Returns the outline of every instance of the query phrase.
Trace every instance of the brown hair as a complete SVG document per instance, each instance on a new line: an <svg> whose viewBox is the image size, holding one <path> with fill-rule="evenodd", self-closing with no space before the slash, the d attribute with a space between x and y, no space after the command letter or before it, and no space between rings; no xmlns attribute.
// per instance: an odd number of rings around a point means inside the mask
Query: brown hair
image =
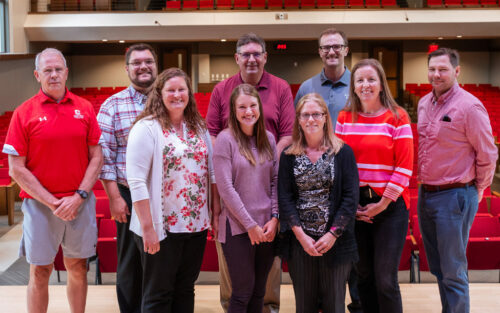
<svg viewBox="0 0 500 313"><path fill-rule="evenodd" d="M156 53L153 48L149 44L143 43L136 43L138 44L134 44L127 48L125 55L126 66L127 64L128 66L130 59L131 53L134 51L140 51L149 50L153 56L155 62L157 62L157 57Z"/></svg>
<svg viewBox="0 0 500 313"><path fill-rule="evenodd" d="M335 28L328 28L324 30L323 30L320 35L318 39L318 44L321 45L321 38L326 35L330 35L339 34L342 38L346 47L348 46L348 42L346 34L342 31L338 30Z"/></svg>
<svg viewBox="0 0 500 313"><path fill-rule="evenodd" d="M428 65L431 58L440 56L445 55L447 55L452 66L455 68L459 65L459 54L457 50L452 49L444 47L442 47L428 54Z"/></svg>
<svg viewBox="0 0 500 313"><path fill-rule="evenodd" d="M306 102L314 102L319 105L319 106L325 115L325 123L323 129L323 139L322 148L329 150L329 154L336 154L343 147L343 141L334 134L334 132L328 108L322 96L317 93L310 93L303 96L299 101L296 108L296 111L292 137L292 144L285 152L286 154L299 155L305 154L305 148L308 146L302 129L299 123L300 114Z"/></svg>
<svg viewBox="0 0 500 313"><path fill-rule="evenodd" d="M258 93L255 87L249 84L241 84L232 91L230 99L230 110L228 122L229 129L231 130L238 144L240 153L253 165L255 166L256 162L250 146L250 139L242 130L239 122L236 116L236 101L240 95L247 95L256 98L258 103L260 115L253 129L253 134L256 138L256 144L260 163L262 163L266 160L272 160L274 156L273 151L269 142L264 122L264 117L262 104Z"/></svg>
<svg viewBox="0 0 500 313"><path fill-rule="evenodd" d="M192 130L199 134L207 130L205 121L201 116L198 110L192 89L191 82L189 78L185 72L178 68L170 68L163 71L157 78L148 96L147 102L144 109L136 119L136 122L143 118L149 118L158 120L164 129L168 129L172 126L168 111L162 99L162 90L167 81L175 77L182 77L185 81L188 88L188 92L189 98L188 103L184 110L184 119L187 125L188 129Z"/></svg>
<svg viewBox="0 0 500 313"><path fill-rule="evenodd" d="M392 96L391 92L388 85L385 73L381 64L375 59L364 59L356 63L352 69L349 92L349 98L346 106L344 110L351 111L353 117L353 121L357 121L357 114L362 111L362 107L361 102L359 98L355 92L355 75L356 71L363 67L368 66L372 67L377 73L381 84L381 90L379 95L382 105L390 110L398 120L399 117L398 108L400 108Z"/></svg>

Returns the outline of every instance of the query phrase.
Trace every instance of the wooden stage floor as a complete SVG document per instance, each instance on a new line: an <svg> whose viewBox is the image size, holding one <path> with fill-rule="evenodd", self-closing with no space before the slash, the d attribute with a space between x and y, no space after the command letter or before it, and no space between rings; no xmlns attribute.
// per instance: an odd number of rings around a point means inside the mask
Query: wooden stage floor
<svg viewBox="0 0 500 313"><path fill-rule="evenodd" d="M404 313L440 313L441 311L438 289L437 284L401 284ZM479 283L470 285L471 303L471 313L498 313L500 309L500 284ZM119 312L116 300L115 285L100 286L90 285L88 295L86 312L110 313ZM0 312L13 313L26 312L26 286L0 286ZM196 285L195 313L211 313L222 312L219 303L219 285ZM65 286L50 285L49 313L69 313L69 307L66 299ZM293 289L291 285L282 285L281 292L281 313L295 313Z"/></svg>

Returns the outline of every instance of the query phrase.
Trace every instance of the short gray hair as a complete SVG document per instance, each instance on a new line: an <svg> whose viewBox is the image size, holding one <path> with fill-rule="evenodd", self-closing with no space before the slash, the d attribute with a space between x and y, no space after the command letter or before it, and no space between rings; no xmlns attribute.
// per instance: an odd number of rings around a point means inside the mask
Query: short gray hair
<svg viewBox="0 0 500 313"><path fill-rule="evenodd" d="M259 44L262 48L262 53L266 53L266 45L264 40L260 37L254 33L248 33L243 35L242 35L237 42L236 48L236 52L239 53L241 47L250 43L254 43Z"/></svg>
<svg viewBox="0 0 500 313"><path fill-rule="evenodd" d="M61 51L55 48L47 48L37 54L35 60L35 67L38 72L39 69L40 71L39 66L40 59L43 54L50 53L54 53L60 55L63 60L65 68L66 66L67 68L67 63L65 58Z"/></svg>

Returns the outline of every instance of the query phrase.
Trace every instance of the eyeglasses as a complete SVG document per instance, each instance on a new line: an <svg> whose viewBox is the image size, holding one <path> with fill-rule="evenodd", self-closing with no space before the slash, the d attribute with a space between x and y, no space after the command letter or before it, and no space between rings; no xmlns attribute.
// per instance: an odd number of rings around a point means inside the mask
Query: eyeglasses
<svg viewBox="0 0 500 313"><path fill-rule="evenodd" d="M238 53L243 59L248 60L252 56L256 59L260 59L263 55L266 52L254 52L252 53Z"/></svg>
<svg viewBox="0 0 500 313"><path fill-rule="evenodd" d="M154 60L145 60L143 61L139 61L129 62L128 65L130 65L135 68L139 68L143 63L148 67L154 66L155 62Z"/></svg>
<svg viewBox="0 0 500 313"><path fill-rule="evenodd" d="M311 116L313 119L314 120L319 120L326 114L324 113L311 113L313 114L307 113L302 113L299 115L299 119L305 121L309 120Z"/></svg>
<svg viewBox="0 0 500 313"><path fill-rule="evenodd" d="M319 47L322 51L323 53L327 53L332 49L336 52L338 52L345 48L346 46L344 45L337 44L333 45L324 45Z"/></svg>

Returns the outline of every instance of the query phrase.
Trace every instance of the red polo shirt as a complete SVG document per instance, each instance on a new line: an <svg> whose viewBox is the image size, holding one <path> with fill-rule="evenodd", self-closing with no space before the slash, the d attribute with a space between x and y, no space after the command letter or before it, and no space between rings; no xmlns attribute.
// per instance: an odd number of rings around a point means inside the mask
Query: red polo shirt
<svg viewBox="0 0 500 313"><path fill-rule="evenodd" d="M46 95L40 90L38 94L29 99L16 109L13 115L6 138L3 152L8 154L26 157L26 166L48 191L58 198L73 194L78 188L84 176L89 163L89 146L97 145L100 137L100 131L92 105L86 100L66 90L64 98L58 103ZM25 198L31 198L31 196L21 189L20 197Z"/></svg>

